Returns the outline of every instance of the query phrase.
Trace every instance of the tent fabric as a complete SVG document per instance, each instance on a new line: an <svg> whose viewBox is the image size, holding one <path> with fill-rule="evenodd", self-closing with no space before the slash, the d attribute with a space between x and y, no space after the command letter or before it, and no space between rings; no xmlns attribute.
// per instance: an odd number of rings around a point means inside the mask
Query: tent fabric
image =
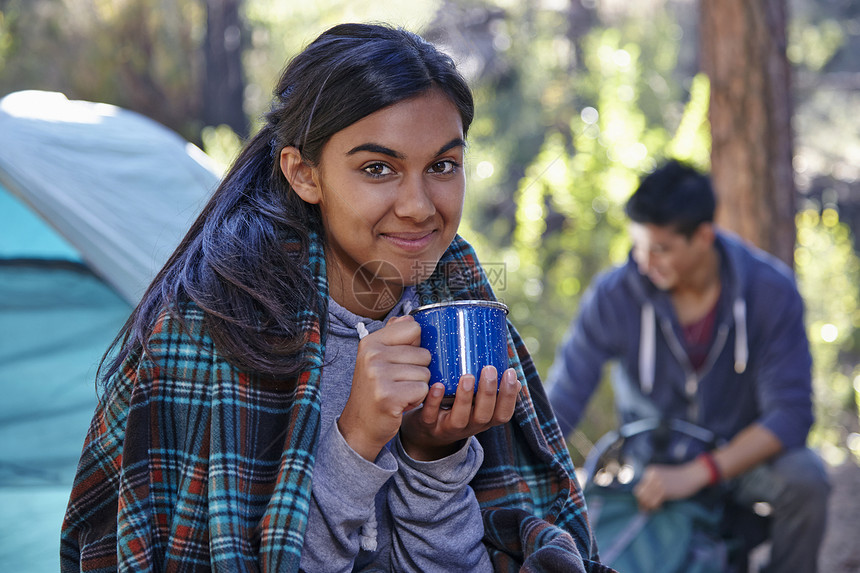
<svg viewBox="0 0 860 573"><path fill-rule="evenodd" d="M205 154L166 128L138 114L109 105L69 100L57 93L28 91L11 94L0 100L0 391L0 516L0 571L54 572L59 568L59 531L84 438L97 401L96 373L99 361L155 273L163 264L218 183L219 173Z"/></svg>
<svg viewBox="0 0 860 573"><path fill-rule="evenodd" d="M4 435L0 447L0 486L72 483L85 432L94 410L96 399L95 375L99 360L129 315L131 306L83 265L0 264L0 374L4 399L0 409L0 431Z"/></svg>
<svg viewBox="0 0 860 573"><path fill-rule="evenodd" d="M56 92L22 91L7 95L0 102L0 183L31 206L77 249L91 268L130 302L138 300L156 271L173 250L219 180L218 170L205 154L173 132L144 116L112 105L70 100Z"/></svg>
<svg viewBox="0 0 860 573"><path fill-rule="evenodd" d="M17 259L43 259L82 262L79 252L59 234L29 208L0 185L0 260Z"/></svg>
<svg viewBox="0 0 860 573"><path fill-rule="evenodd" d="M8 263L0 260L0 386L4 395L0 405L0 508L0 571L55 572L59 570L59 531L85 435L97 401L95 374L99 359L128 316L131 306L81 263L30 260Z"/></svg>

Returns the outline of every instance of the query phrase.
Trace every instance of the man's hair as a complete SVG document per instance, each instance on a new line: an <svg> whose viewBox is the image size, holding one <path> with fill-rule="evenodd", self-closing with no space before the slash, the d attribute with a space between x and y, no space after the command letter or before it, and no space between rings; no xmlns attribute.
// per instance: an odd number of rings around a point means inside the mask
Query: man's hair
<svg viewBox="0 0 860 573"><path fill-rule="evenodd" d="M689 238L703 222L713 222L716 203L716 199L709 177L688 165L676 160L670 160L642 179L639 186L627 202L625 212L632 221L642 224L651 224L663 227L671 227L677 232Z"/></svg>

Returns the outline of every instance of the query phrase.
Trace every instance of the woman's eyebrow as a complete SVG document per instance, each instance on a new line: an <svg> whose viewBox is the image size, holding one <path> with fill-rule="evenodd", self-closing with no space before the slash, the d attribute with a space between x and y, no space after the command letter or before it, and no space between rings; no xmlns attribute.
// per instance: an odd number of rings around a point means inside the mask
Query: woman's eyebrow
<svg viewBox="0 0 860 573"><path fill-rule="evenodd" d="M366 143L357 146L349 150L346 155L352 155L359 152L365 151L387 155L399 159L403 159L404 155L394 150L379 144L370 143Z"/></svg>
<svg viewBox="0 0 860 573"><path fill-rule="evenodd" d="M385 146L373 143L365 143L352 148L345 154L349 156L359 152L364 151L383 154L399 159L403 159L406 157L403 154ZM437 151L435 155L441 155L453 148L460 146L465 147L466 143L463 139L458 137L453 139L444 145Z"/></svg>
<svg viewBox="0 0 860 573"><path fill-rule="evenodd" d="M437 152L436 155L441 155L453 148L460 146L465 147L467 143L463 139L458 137L453 139L449 142L441 147Z"/></svg>

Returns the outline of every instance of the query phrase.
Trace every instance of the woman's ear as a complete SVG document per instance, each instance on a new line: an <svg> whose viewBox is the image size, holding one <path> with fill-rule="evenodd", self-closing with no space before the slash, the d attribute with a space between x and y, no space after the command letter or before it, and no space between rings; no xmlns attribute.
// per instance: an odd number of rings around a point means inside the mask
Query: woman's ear
<svg viewBox="0 0 860 573"><path fill-rule="evenodd" d="M282 172L293 189L304 201L310 204L318 204L321 199L321 194L320 189L314 168L304 161L299 150L293 146L287 146L282 149L280 155L280 167Z"/></svg>

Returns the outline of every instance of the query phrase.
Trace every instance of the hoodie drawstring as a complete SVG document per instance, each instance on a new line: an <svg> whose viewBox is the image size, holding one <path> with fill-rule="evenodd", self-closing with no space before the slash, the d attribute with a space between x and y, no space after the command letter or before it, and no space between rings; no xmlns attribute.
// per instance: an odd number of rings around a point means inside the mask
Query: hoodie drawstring
<svg viewBox="0 0 860 573"><path fill-rule="evenodd" d="M361 549L367 551L375 551L377 548L377 520L374 506L374 508L367 520L360 528L359 539ZM369 333L366 327L365 323L359 321L355 324L355 328L358 334L360 340L367 336Z"/></svg>
<svg viewBox="0 0 860 573"><path fill-rule="evenodd" d="M369 333L364 322L356 322L355 328L358 334L360 340L367 336Z"/></svg>
<svg viewBox="0 0 860 573"><path fill-rule="evenodd" d="M749 353L747 336L746 309L745 301L739 298L734 301L733 312L736 326L735 345L735 359L734 368L737 374L743 373L746 369L748 361L748 353Z"/></svg>
<svg viewBox="0 0 860 573"><path fill-rule="evenodd" d="M656 351L656 329L655 310L653 304L646 302L643 306L641 312L640 342L639 361L640 385L645 394L650 394L653 388L655 373Z"/></svg>
<svg viewBox="0 0 860 573"><path fill-rule="evenodd" d="M656 327L655 310L652 302L644 302L641 311L639 362L640 386L645 395L652 393L654 383L656 364ZM733 316L735 323L734 368L736 373L741 374L746 370L749 358L748 335L746 316L746 304L742 298L736 298L733 304Z"/></svg>

